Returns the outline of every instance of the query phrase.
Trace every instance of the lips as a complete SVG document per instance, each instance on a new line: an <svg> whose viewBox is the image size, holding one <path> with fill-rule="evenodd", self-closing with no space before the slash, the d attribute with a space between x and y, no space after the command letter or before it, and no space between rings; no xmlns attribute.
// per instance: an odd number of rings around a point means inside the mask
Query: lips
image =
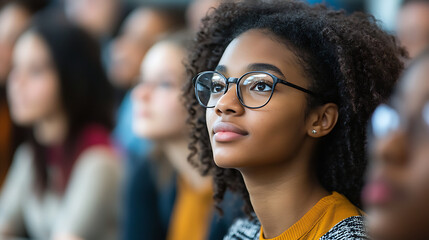
<svg viewBox="0 0 429 240"><path fill-rule="evenodd" d="M135 116L137 117L148 118L150 117L150 113L147 111L136 111Z"/></svg>
<svg viewBox="0 0 429 240"><path fill-rule="evenodd" d="M214 136L214 140L218 142L229 142L237 140L244 137L248 135L248 132L238 127L231 123L221 122L219 122L214 124L213 129Z"/></svg>
<svg viewBox="0 0 429 240"><path fill-rule="evenodd" d="M379 180L368 183L365 187L362 194L363 200L366 204L370 206L383 205L388 203L392 200L393 196L393 191L389 184L384 181Z"/></svg>
<svg viewBox="0 0 429 240"><path fill-rule="evenodd" d="M133 103L132 108L133 113L134 117L141 118L148 118L152 115L147 107L143 107L143 104L136 102L138 103Z"/></svg>

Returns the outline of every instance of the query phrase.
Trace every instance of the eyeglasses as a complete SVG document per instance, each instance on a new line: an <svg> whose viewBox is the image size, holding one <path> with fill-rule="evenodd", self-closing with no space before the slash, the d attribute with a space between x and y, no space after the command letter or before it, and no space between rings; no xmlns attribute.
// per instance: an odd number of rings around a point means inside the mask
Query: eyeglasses
<svg viewBox="0 0 429 240"><path fill-rule="evenodd" d="M370 124L370 128L369 128L371 136L379 139L386 137L393 132L403 128L407 135L417 138L422 136L429 137L429 101L420 109L420 111L417 115L406 118L399 114L397 110L392 107L388 105L384 104L379 105L374 112L371 118Z"/></svg>
<svg viewBox="0 0 429 240"><path fill-rule="evenodd" d="M206 71L196 75L193 79L193 82L197 99L202 106L206 108L211 108L215 107L219 100L228 90L228 85L234 82L237 86L236 93L241 104L246 107L252 109L260 108L266 105L272 97L275 88L278 83L280 83L312 95L316 95L314 93L306 89L281 79L269 73L261 71L254 71L246 73L239 78L227 78L221 74L215 71Z"/></svg>

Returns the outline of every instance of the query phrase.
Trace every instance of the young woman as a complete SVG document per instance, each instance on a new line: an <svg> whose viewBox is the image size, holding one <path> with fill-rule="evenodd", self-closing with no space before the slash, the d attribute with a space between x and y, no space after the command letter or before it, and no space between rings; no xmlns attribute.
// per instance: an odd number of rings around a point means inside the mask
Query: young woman
<svg viewBox="0 0 429 240"><path fill-rule="evenodd" d="M18 40L13 55L13 67L7 83L9 100L12 119L18 124L30 128L31 133L28 141L17 150L12 167L0 197L0 237L21 237L27 232L30 238L63 240L68 239L118 239L117 212L118 208L120 171L118 158L109 140L109 129L111 125L111 88L101 66L98 46L89 35L77 28L47 13L39 17L30 28Z"/></svg>
<svg viewBox="0 0 429 240"><path fill-rule="evenodd" d="M387 239L391 240L400 239L429 239L429 231L427 225L429 218L429 191L428 187L429 181L429 163L428 159L429 149L429 83L427 77L429 73L429 50L427 50L414 61L406 72L389 104L380 105L375 111L371 119L369 140L370 144L370 155L371 159L368 172L368 183L365 188L363 196L368 212L368 227L370 238L378 240Z"/></svg>
<svg viewBox="0 0 429 240"><path fill-rule="evenodd" d="M214 212L212 196L212 178L203 176L186 160L189 153L187 146L189 141L186 109L180 98L183 86L186 81L186 74L183 61L187 54L188 34L184 33L177 33L157 43L150 49L141 66L141 82L133 91L133 129L137 135L153 142L156 150L145 159L141 159L131 170L131 177L127 183L125 213L124 239L138 239L142 238L156 240L168 239L181 240L220 239L225 235L229 227L240 213L241 202L229 197L226 216L222 219Z"/></svg>
<svg viewBox="0 0 429 240"><path fill-rule="evenodd" d="M203 20L203 26L197 35L193 52L190 57L189 72L194 78L187 88L187 99L193 130L190 159L195 159L205 173L212 173L215 181L215 201L221 201L227 189L239 192L247 202L245 209L248 214L259 219L238 221L224 239L332 239L365 238L359 202L363 171L366 165L365 148L366 125L370 115L377 105L386 99L404 66L398 58L405 53L396 43L393 37L380 30L373 18L363 14L347 15L343 12L331 11L322 6L312 6L296 1L242 1L237 3L225 2Z"/></svg>
<svg viewBox="0 0 429 240"><path fill-rule="evenodd" d="M11 121L8 107L5 87L7 79L11 66L11 57L14 44L19 36L26 28L31 20L32 15L44 7L47 3L43 1L23 1L16 0L12 1L3 1L0 5L0 188L7 174L7 172L11 164L14 152L22 141L22 130L16 127Z"/></svg>

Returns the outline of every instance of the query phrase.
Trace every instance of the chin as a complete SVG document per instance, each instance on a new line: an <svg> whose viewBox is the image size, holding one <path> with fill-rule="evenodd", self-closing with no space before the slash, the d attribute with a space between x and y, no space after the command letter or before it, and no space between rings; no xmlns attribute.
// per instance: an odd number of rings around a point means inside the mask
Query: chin
<svg viewBox="0 0 429 240"><path fill-rule="evenodd" d="M135 135L142 138L146 138L147 134L147 128L143 125L139 123L140 124L133 124L132 126L132 130Z"/></svg>
<svg viewBox="0 0 429 240"><path fill-rule="evenodd" d="M11 114L12 121L16 124L20 126L27 127L29 127L33 125L36 121L36 119L30 116L24 116L15 114Z"/></svg>
<svg viewBox="0 0 429 240"><path fill-rule="evenodd" d="M221 161L217 160L219 161L214 160L214 161L216 165L217 166L221 168L233 168L236 166L233 166L233 164L226 162Z"/></svg>
<svg viewBox="0 0 429 240"><path fill-rule="evenodd" d="M389 216L382 214L376 214L369 212L367 218L367 223L366 221L367 229L368 233L371 239L378 240L390 240L411 239L406 236L411 236L408 234L406 234L407 225L400 221L394 220L399 218L395 216Z"/></svg>
<svg viewBox="0 0 429 240"><path fill-rule="evenodd" d="M214 156L214 161L217 166L221 168L232 168L236 169L238 168L245 167L246 165L246 163L235 158L219 156L219 157Z"/></svg>
<svg viewBox="0 0 429 240"><path fill-rule="evenodd" d="M393 231L383 231L379 230L375 231L376 230L371 230L371 228L368 228L368 234L370 237L370 239L377 240L397 240L410 239L414 239L409 237L413 235L405 234Z"/></svg>
<svg viewBox="0 0 429 240"><path fill-rule="evenodd" d="M142 125L138 126L134 126L133 129L134 134L138 137L154 141L160 141L166 139L168 139L168 137L166 137L162 134L147 127L141 127Z"/></svg>

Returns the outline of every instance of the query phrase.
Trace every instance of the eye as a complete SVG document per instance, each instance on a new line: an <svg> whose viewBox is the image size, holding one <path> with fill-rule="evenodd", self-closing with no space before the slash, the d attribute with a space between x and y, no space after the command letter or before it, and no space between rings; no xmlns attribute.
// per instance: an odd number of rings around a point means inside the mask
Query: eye
<svg viewBox="0 0 429 240"><path fill-rule="evenodd" d="M44 74L46 69L47 68L45 68L41 66L32 66L30 69L30 73L34 76L38 76Z"/></svg>
<svg viewBox="0 0 429 240"><path fill-rule="evenodd" d="M169 89L173 88L173 84L171 82L163 80L164 81L159 82L158 86L161 88L165 89Z"/></svg>
<svg viewBox="0 0 429 240"><path fill-rule="evenodd" d="M224 84L221 82L214 82L212 83L211 92L214 93L218 93L223 92L225 88L225 84Z"/></svg>
<svg viewBox="0 0 429 240"><path fill-rule="evenodd" d="M255 82L251 87L250 89L255 91L262 92L267 92L272 90L272 86L271 83L269 83L262 81L258 81L260 82Z"/></svg>
<svg viewBox="0 0 429 240"><path fill-rule="evenodd" d="M398 129L400 125L400 117L397 111L389 106L382 104L376 108L371 118L371 122L373 134L378 138L382 138L386 136L390 133Z"/></svg>

